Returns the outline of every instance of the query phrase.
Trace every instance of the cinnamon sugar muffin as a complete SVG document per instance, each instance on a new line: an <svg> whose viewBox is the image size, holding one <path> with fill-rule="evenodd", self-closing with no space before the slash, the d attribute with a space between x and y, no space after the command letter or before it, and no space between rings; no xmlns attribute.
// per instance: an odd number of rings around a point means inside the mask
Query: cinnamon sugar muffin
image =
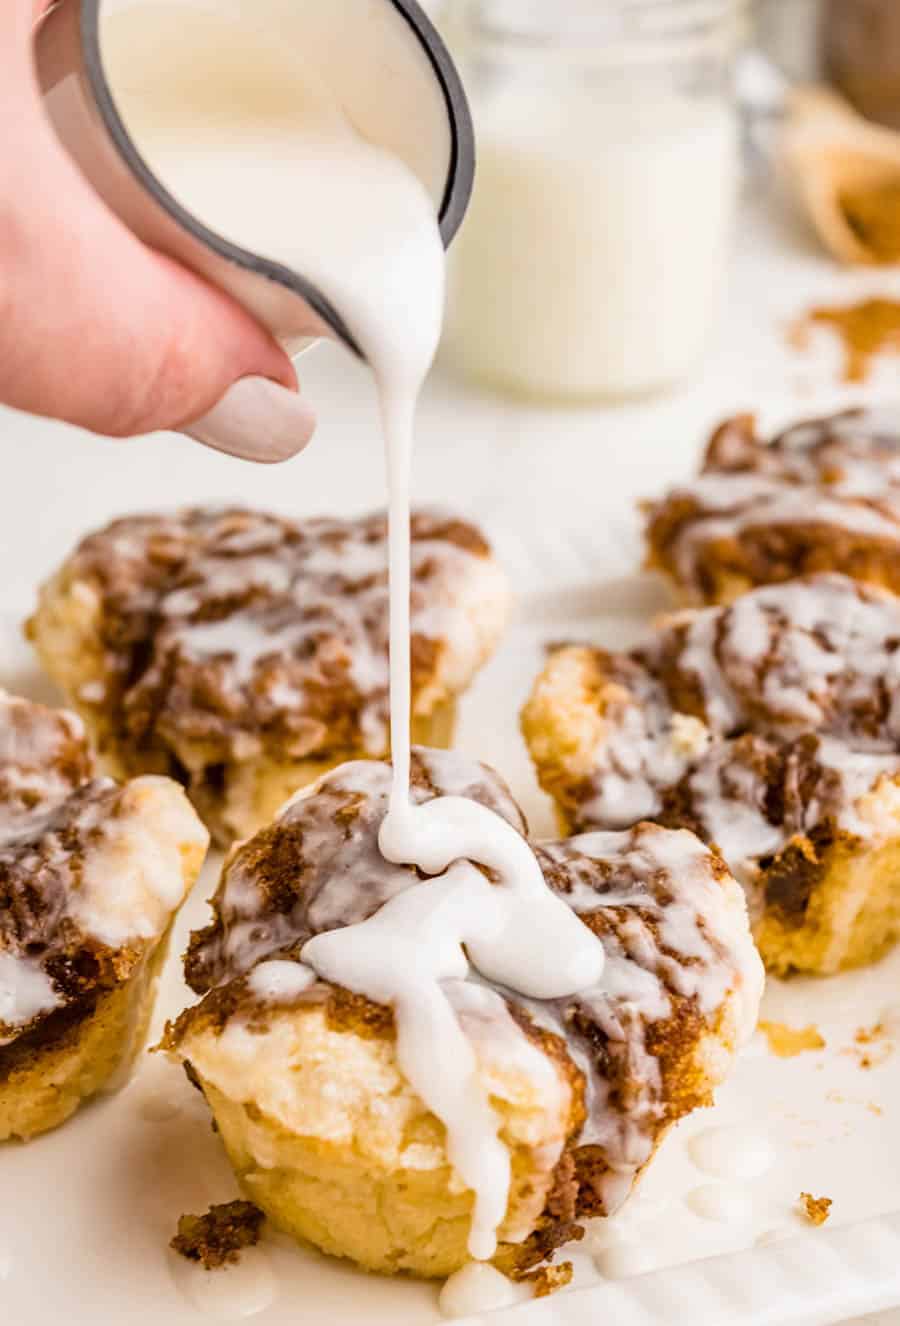
<svg viewBox="0 0 900 1326"><path fill-rule="evenodd" d="M256 832L297 789L346 759L388 754L388 608L386 518L380 514L349 521L314 519L298 523L247 510L190 510L178 514L127 517L86 538L41 592L39 607L26 628L46 668L86 723L106 768L116 776L163 772L181 781L215 836L223 844ZM435 511L418 511L412 521L412 626L413 726L415 739L442 747L452 740L456 702L503 634L509 606L508 586L484 539L472 525Z"/></svg>
<svg viewBox="0 0 900 1326"><path fill-rule="evenodd" d="M878 959L900 934L900 601L888 593L833 574L755 590L726 607L683 612L668 619L643 646L621 655L575 645L555 652L538 680L523 714L524 733L544 788L553 796L567 829L622 828L649 817L664 825L689 827L718 848L747 891L755 938L770 970L828 973Z"/></svg>
<svg viewBox="0 0 900 1326"><path fill-rule="evenodd" d="M725 603L754 586L780 582L812 573L835 571L900 593L900 410L880 412L853 410L824 419L798 424L767 442L758 437L753 416L743 415L727 421L712 435L699 478L675 488L663 500L647 504L648 567L664 572L687 603Z"/></svg>
<svg viewBox="0 0 900 1326"><path fill-rule="evenodd" d="M389 864L381 857L376 836L387 809L391 772L387 764L359 762L335 770L297 796L272 825L232 852L213 903L213 924L193 936L185 963L188 982L203 999L167 1029L166 1045L204 1092L242 1189L280 1229L372 1270L443 1277L465 1263L473 1197L449 1161L445 1128L418 1097L400 1067L392 1009L318 980L297 956L310 936L365 920L402 890L430 886L414 869ZM612 1213L622 1204L673 1122L703 1104L728 1073L735 1049L755 1028L763 972L750 937L743 895L722 862L692 835L647 824L622 833L599 833L535 848L546 881L602 940L607 968L601 985L568 1000L529 1000L475 978L440 983L476 1055L478 1088L489 1102L511 1161L512 1178L496 1265L520 1275L581 1233L580 1218ZM413 798L420 803L440 793L468 796L500 814L523 835L528 829L505 784L491 770L457 755L418 749L413 754Z"/></svg>
<svg viewBox="0 0 900 1326"><path fill-rule="evenodd" d="M142 778L124 787L93 776L91 757L78 718L0 693L0 1140L28 1138L61 1124L82 1102L106 1086L129 1066L146 1033L169 925L203 863L208 837L180 788L165 778Z"/></svg>

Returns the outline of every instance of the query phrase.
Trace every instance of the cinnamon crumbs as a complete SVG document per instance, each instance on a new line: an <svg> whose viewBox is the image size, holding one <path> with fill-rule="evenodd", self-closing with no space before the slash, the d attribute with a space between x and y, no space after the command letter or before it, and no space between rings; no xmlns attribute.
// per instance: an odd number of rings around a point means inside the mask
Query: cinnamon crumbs
<svg viewBox="0 0 900 1326"><path fill-rule="evenodd" d="M826 1042L814 1024L803 1028L794 1028L782 1023L763 1020L759 1022L758 1029L765 1036L770 1052L781 1058L791 1058L805 1052L819 1050L825 1048Z"/></svg>
<svg viewBox="0 0 900 1326"><path fill-rule="evenodd" d="M812 308L792 326L789 332L789 341L796 348L805 348L807 330L815 326L824 326L832 328L840 339L844 354L843 378L847 383L867 381L876 357L885 353L900 354L900 302L886 298L873 297L848 306L821 306Z"/></svg>
<svg viewBox="0 0 900 1326"><path fill-rule="evenodd" d="M207 1270L218 1269L237 1262L243 1249L254 1246L259 1242L265 1217L260 1209L248 1201L237 1200L226 1204L214 1206L203 1216L184 1215L179 1219L177 1232L170 1242L172 1249L188 1260L198 1262Z"/></svg>
<svg viewBox="0 0 900 1326"><path fill-rule="evenodd" d="M542 1298L547 1297L568 1286L572 1280L573 1270L573 1262L565 1262L558 1265L549 1265L542 1267L535 1271L519 1277L520 1282L531 1284L533 1288L533 1294L535 1298Z"/></svg>
<svg viewBox="0 0 900 1326"><path fill-rule="evenodd" d="M828 1220L833 1203L831 1198L825 1197L816 1198L807 1192L802 1192L799 1199L802 1211L808 1221L815 1226L820 1226Z"/></svg>

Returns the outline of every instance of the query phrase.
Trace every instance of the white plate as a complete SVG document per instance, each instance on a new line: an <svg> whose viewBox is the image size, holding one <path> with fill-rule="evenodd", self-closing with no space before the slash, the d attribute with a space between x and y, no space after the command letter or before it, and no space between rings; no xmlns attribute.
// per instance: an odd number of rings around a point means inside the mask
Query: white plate
<svg viewBox="0 0 900 1326"><path fill-rule="evenodd" d="M900 1058L889 1035L871 1047L877 1066L862 1069L855 1033L883 1018L900 1039L900 951L875 968L826 981L771 982L764 1016L796 1026L817 1025L827 1048L788 1060L774 1058L758 1034L714 1107L683 1122L668 1139L636 1196L606 1231L588 1237L635 1273L627 1279L603 1279L586 1251L577 1248L574 1286L563 1294L491 1316L498 1326L591 1326L602 1318L623 1326L654 1326L685 1317L696 1326L833 1321L900 1302ZM237 1268L211 1274L189 1266L166 1250L178 1217L237 1195L201 1098L179 1072L156 1056L146 1056L128 1088L87 1108L62 1129L31 1144L0 1149L0 1320L13 1326L121 1326L187 1326L247 1319L264 1326L425 1326L440 1320L434 1286L372 1277L271 1236ZM460 745L504 771L539 834L553 832L549 806L536 785L515 721L548 642L581 637L614 646L629 644L666 600L652 580L635 578L533 594L498 657L479 679L464 708ZM731 1129L734 1148L770 1150L772 1164L756 1177L722 1183L692 1160L692 1140L715 1129ZM23 646L16 644L14 620L0 618L0 680L42 699L49 693ZM217 863L212 862L179 921L172 954L182 952L189 929L204 923ZM167 968L157 1022L179 1011L189 999L175 957ZM827 1226L813 1232L795 1213L800 1191L834 1199ZM712 1185L734 1210L730 1224L696 1215L697 1190ZM519 572L540 586L537 569L521 565Z"/></svg>

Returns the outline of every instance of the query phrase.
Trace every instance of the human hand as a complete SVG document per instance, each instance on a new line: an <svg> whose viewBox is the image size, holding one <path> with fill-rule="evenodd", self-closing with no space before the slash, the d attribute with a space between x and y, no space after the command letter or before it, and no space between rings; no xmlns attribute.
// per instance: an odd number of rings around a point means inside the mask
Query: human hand
<svg viewBox="0 0 900 1326"><path fill-rule="evenodd" d="M285 459L306 445L315 427L312 410L297 393L293 365L271 335L232 299L176 262L146 247L100 200L59 143L44 111L32 64L32 28L50 0L4 0L0 5L0 121L5 127L0 153L0 401L22 410L70 422L108 436L125 437L167 428L189 429L201 441L252 459Z"/></svg>

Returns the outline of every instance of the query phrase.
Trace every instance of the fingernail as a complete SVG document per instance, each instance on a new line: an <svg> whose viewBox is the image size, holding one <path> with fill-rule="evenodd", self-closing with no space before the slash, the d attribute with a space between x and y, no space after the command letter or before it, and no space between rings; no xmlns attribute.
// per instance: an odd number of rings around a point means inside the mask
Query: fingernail
<svg viewBox="0 0 900 1326"><path fill-rule="evenodd" d="M315 413L300 395L262 377L247 377L233 384L217 404L204 416L181 429L182 433L207 446L236 457L260 463L277 463L288 459L303 449L311 439L315 426Z"/></svg>

